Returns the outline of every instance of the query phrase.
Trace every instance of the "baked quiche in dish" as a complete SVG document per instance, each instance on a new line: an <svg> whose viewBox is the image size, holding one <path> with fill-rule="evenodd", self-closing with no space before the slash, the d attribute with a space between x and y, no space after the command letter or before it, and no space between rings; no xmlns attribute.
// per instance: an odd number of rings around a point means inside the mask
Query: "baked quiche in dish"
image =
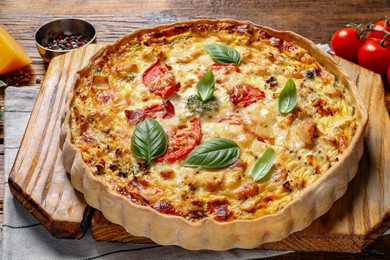
<svg viewBox="0 0 390 260"><path fill-rule="evenodd" d="M161 245L175 245L194 250L201 249L224 250L232 248L254 248L264 243L280 240L292 233L308 226L315 219L328 211L333 203L345 193L349 181L354 177L363 151L363 134L367 119L366 111L355 86L328 54L321 51L310 41L292 32L278 31L251 23L225 19L185 21L136 31L120 38L114 44L103 47L81 71L68 99L67 111L62 128L63 163L75 188L82 192L88 204L102 212L107 219L124 227L131 235L147 237Z"/></svg>

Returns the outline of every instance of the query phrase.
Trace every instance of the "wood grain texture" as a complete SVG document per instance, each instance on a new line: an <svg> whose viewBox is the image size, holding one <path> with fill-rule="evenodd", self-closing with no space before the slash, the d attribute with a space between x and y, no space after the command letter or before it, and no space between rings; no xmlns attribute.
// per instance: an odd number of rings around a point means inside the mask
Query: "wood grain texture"
<svg viewBox="0 0 390 260"><path fill-rule="evenodd" d="M105 241L122 242L127 243L125 242L140 243L153 243L153 241L148 238L144 237L140 237L134 236L130 234L121 226L108 221L103 215L100 211L96 210L91 221L92 231L93 237L98 241Z"/></svg>
<svg viewBox="0 0 390 260"><path fill-rule="evenodd" d="M81 238L87 228L92 211L85 202L81 194L74 190L62 164L59 147L61 122L65 109L65 105L68 94L76 78L76 71L85 64L98 47L94 45L87 48L82 48L52 60L41 88L39 92L14 164L8 179L12 194L25 207L46 227L53 236L60 238Z"/></svg>
<svg viewBox="0 0 390 260"><path fill-rule="evenodd" d="M390 152L390 121L389 114L385 106L383 83L380 76L345 60L334 57L339 64L343 67L352 80L356 82L365 104L368 109L369 117L368 127L365 136L365 151L361 160L356 177L352 180L346 193L342 198L335 202L330 211L313 222L309 227L302 231L294 233L282 241L264 244L259 248L282 250L313 251L340 252L349 252L353 253L360 252L388 229L390 225L390 160L387 159ZM149 239L135 237L127 233L123 227L111 223L105 219L101 212L96 211L92 220L92 232L95 239L101 241L111 241L151 243Z"/></svg>

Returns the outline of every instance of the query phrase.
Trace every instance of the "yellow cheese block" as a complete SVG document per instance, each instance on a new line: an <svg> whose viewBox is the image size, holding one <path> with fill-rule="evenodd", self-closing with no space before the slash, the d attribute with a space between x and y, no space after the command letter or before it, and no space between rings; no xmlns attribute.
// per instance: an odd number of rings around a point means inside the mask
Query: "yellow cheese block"
<svg viewBox="0 0 390 260"><path fill-rule="evenodd" d="M13 37L4 29L0 25L0 74L4 74L15 70L25 66L31 63L31 60L25 51Z"/></svg>

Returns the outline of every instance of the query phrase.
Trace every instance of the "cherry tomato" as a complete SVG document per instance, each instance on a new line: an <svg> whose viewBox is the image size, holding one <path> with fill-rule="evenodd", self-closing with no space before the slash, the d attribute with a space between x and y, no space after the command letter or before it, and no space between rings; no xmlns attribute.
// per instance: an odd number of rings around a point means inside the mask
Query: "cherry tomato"
<svg viewBox="0 0 390 260"><path fill-rule="evenodd" d="M387 72L387 77L388 83L390 86L390 67L389 65Z"/></svg>
<svg viewBox="0 0 390 260"><path fill-rule="evenodd" d="M375 29L380 30L384 28L389 32L390 32L390 26L388 22L385 27L386 20L379 20L381 21L377 21L372 27L372 29ZM367 37L368 39L373 38L382 40L385 35L385 33L381 32L373 31L371 31L367 33ZM387 39L390 41L390 40L389 36Z"/></svg>
<svg viewBox="0 0 390 260"><path fill-rule="evenodd" d="M360 46L363 44L364 40L362 40L356 37L357 30L354 28L342 28L337 31L334 34L331 39L330 45L335 54L345 59L352 61L356 60L357 58Z"/></svg>
<svg viewBox="0 0 390 260"><path fill-rule="evenodd" d="M376 39L368 39L361 47L358 54L358 64L364 67L377 73L382 74L386 73L390 64L390 46L385 47L380 45L380 40Z"/></svg>

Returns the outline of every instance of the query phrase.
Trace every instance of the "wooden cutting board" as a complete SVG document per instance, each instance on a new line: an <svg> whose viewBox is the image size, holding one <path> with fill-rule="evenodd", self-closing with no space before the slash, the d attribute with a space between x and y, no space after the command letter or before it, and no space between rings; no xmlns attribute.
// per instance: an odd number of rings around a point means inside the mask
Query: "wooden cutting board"
<svg viewBox="0 0 390 260"><path fill-rule="evenodd" d="M132 236L121 227L107 221L101 213L88 207L81 194L74 190L60 160L60 127L69 91L75 80L75 73L101 46L91 45L53 59L49 66L40 90L15 162L9 177L9 184L13 194L48 230L56 238L81 238L92 219L92 232L95 240L131 242L152 242L147 239ZM356 83L369 111L369 121L365 137L365 151L356 176L351 182L345 195L335 203L329 212L315 221L306 229L291 235L282 241L261 245L261 248L284 250L350 252L359 252L389 228L390 224L390 121L388 112L385 106L383 84L379 75L336 57L336 61L341 65Z"/></svg>

